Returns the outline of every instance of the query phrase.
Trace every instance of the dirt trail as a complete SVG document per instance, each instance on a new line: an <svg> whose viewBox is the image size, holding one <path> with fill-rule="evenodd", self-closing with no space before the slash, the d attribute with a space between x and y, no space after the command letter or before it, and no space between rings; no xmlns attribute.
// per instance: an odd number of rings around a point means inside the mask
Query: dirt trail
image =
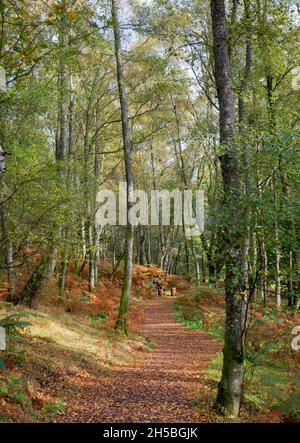
<svg viewBox="0 0 300 443"><path fill-rule="evenodd" d="M165 423L172 422L196 422L202 420L193 402L201 389L201 373L219 349L220 345L210 336L195 330L190 330L172 320L171 306L172 298L159 298L147 302L145 309L145 319L144 334L156 343L156 348L149 352L139 354L136 360L127 365L113 368L107 377L100 378L88 377L84 382L80 381L78 390L63 413L59 416L57 421L62 422L155 422Z"/></svg>

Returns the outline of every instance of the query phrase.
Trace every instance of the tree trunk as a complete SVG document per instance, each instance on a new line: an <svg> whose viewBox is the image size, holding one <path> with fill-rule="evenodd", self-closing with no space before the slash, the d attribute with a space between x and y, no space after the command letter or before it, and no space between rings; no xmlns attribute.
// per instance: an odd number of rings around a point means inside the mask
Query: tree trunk
<svg viewBox="0 0 300 443"><path fill-rule="evenodd" d="M151 229L149 226L147 229L147 239L146 256L147 264L150 265L151 265L152 261L151 244Z"/></svg>
<svg viewBox="0 0 300 443"><path fill-rule="evenodd" d="M56 149L56 159L59 161L64 161L66 157L67 148L68 144L68 97L67 99L68 84L65 65L64 54L62 53L59 60L58 84L59 92L59 101L58 124L58 133ZM60 18L59 35L59 47L62 52L65 48L65 33L64 22L65 24L64 12Z"/></svg>
<svg viewBox="0 0 300 443"><path fill-rule="evenodd" d="M294 305L295 304L294 301L293 274L293 253L291 250L289 253L289 267L288 286L288 306L292 308Z"/></svg>
<svg viewBox="0 0 300 443"><path fill-rule="evenodd" d="M62 297L64 295L65 287L65 279L68 268L69 261L68 258L66 251L64 251L63 254L62 259L60 264L60 268L58 278L58 292L60 297Z"/></svg>
<svg viewBox="0 0 300 443"><path fill-rule="evenodd" d="M276 187L277 181L277 175L275 172L272 177L272 183L274 199L275 226L275 286L276 284L275 291L276 303L277 307L281 307L281 272L280 267L281 257L280 244L278 224L278 216L280 209L277 202L277 191ZM272 134L276 134L276 120L275 105L273 83L273 77L269 70L271 68L266 67L267 71L266 78L267 93L270 130ZM279 154L278 165L278 169L281 176L281 157Z"/></svg>
<svg viewBox="0 0 300 443"><path fill-rule="evenodd" d="M177 266L180 258L180 256L182 245L180 242L179 245L176 257L174 261L174 263L172 269L172 274L176 274L177 270Z"/></svg>
<svg viewBox="0 0 300 443"><path fill-rule="evenodd" d="M160 260L158 259L159 257L159 253L157 253L158 256L156 262L159 263L159 264L162 269L165 252L165 242L164 233L161 216L160 211L159 204L158 202L158 207L156 207L156 211L158 211L159 217L159 241L161 256ZM152 144L150 144L151 163L152 173L152 180L153 190L157 190L157 186L155 168L155 161L153 149Z"/></svg>
<svg viewBox="0 0 300 443"><path fill-rule="evenodd" d="M202 278L202 282L205 283L206 281L206 271L204 255L204 251L202 251L201 260L201 266Z"/></svg>
<svg viewBox="0 0 300 443"><path fill-rule="evenodd" d="M230 229L226 230L224 239L226 250L225 258L226 268L226 279L225 283L226 299L226 318L225 341L223 353L223 366L221 379L215 405L218 410L238 415L241 403L243 379L244 343L246 317L247 289L246 285L244 248L241 248L245 233L241 231L239 224L242 216L239 202L240 194L240 181L238 161L229 144L235 133L235 103L232 84L225 6L224 0L211 0L211 6L215 70L215 77L218 95L219 109L220 141L223 145L224 153L220 158L223 179L224 197L224 203L226 211L230 211L232 222Z"/></svg>
<svg viewBox="0 0 300 443"><path fill-rule="evenodd" d="M196 272L196 281L197 287L200 287L201 283L200 267L198 259L196 252L194 238L191 238L192 250L192 252L194 260Z"/></svg>
<svg viewBox="0 0 300 443"><path fill-rule="evenodd" d="M281 256L278 231L278 225L276 221L275 230L275 279L275 283L276 285L275 290L276 304L277 308L281 308L281 272L280 268Z"/></svg>
<svg viewBox="0 0 300 443"><path fill-rule="evenodd" d="M111 5L112 17L114 34L115 52L119 98L121 112L124 160L127 185L127 215L126 238L126 243L125 247L126 253L124 267L124 274L123 285L120 303L118 316L116 324L116 329L126 334L127 334L127 317L129 306L132 282L133 250L133 246L134 236L133 227L128 217L131 206L130 197L133 190L133 174L131 152L131 147L128 112L128 107L124 82L124 76L121 52L121 40L118 13L118 8L116 0L112 0Z"/></svg>
<svg viewBox="0 0 300 443"><path fill-rule="evenodd" d="M259 239L260 258L261 256L262 269L260 281L260 288L264 307L266 307L267 303L268 289L268 257L264 240L261 236Z"/></svg>
<svg viewBox="0 0 300 443"><path fill-rule="evenodd" d="M95 288L95 256L94 252L93 231L93 226L91 210L91 205L89 201L87 201L87 221L86 225L87 241L88 252L89 262L89 274L88 278L89 286L89 291L92 292Z"/></svg>
<svg viewBox="0 0 300 443"><path fill-rule="evenodd" d="M5 253L5 260L7 272L8 286L8 301L13 301L14 299L16 287L16 274L14 268L13 245L12 241L9 236L7 222L7 217L6 208L0 204L0 213L1 221L2 237L4 241Z"/></svg>
<svg viewBox="0 0 300 443"><path fill-rule="evenodd" d="M46 280L49 266L49 262L50 254L44 253L42 257L40 262L32 273L27 281L25 286L16 299L14 304L21 304L27 306L31 308L34 299L37 293L40 289L44 281Z"/></svg>
<svg viewBox="0 0 300 443"><path fill-rule="evenodd" d="M143 266L145 263L145 254L146 238L146 234L145 229L141 226L139 226L139 235L138 239L139 245L138 256L138 260L139 264Z"/></svg>
<svg viewBox="0 0 300 443"><path fill-rule="evenodd" d="M65 177L63 163L65 161L68 147L68 128L69 124L68 119L68 94L69 86L67 76L64 56L63 52L66 46L65 35L65 15L62 13L59 24L59 48L61 52L59 59L58 86L59 92L58 115L58 132L56 150L56 161L57 161L60 174L61 186L65 186ZM57 284L59 295L61 295L64 291L65 273L67 268L66 261L66 252L64 249L62 254L63 258L60 267ZM46 278L49 273L48 271L44 276L43 264L46 259L49 264L49 257L43 257L41 261L41 266L38 266L36 270L33 274L33 287L37 286L38 290L42 283L42 278ZM60 237L63 245L64 245L66 238L66 230L59 228L58 236ZM28 294L23 296L29 299Z"/></svg>
<svg viewBox="0 0 300 443"><path fill-rule="evenodd" d="M53 275L56 267L57 251L55 246L53 244L49 260L49 265L47 275L47 279L50 279Z"/></svg>

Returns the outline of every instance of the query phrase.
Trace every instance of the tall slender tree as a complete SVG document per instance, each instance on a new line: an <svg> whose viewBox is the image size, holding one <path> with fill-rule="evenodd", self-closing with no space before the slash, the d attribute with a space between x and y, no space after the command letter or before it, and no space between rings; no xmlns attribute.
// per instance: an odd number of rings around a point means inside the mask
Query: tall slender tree
<svg viewBox="0 0 300 443"><path fill-rule="evenodd" d="M222 171L224 195L224 207L230 220L225 227L225 233L224 237L226 249L225 259L226 263L226 319L225 340L223 354L223 369L216 402L216 407L224 411L238 415L241 403L243 379L244 341L246 319L247 293L247 261L244 247L246 236L241 225L242 214L240 201L241 183L238 159L234 151L235 121L235 99L232 84L232 75L225 4L224 0L211 0L211 10L215 67L214 72L219 104L219 119L220 141L223 153L220 157Z"/></svg>
<svg viewBox="0 0 300 443"><path fill-rule="evenodd" d="M133 227L129 218L129 213L131 206L130 196L133 190L133 175L132 158L128 111L128 106L124 82L124 73L121 49L121 40L119 20L117 1L112 0L111 6L113 27L114 32L115 52L119 98L121 113L124 160L125 171L127 186L127 193L126 197L127 203L127 215L126 238L125 248L126 250L124 268L124 275L122 292L121 296L118 316L115 328L127 334L127 316L129 304L132 282L133 249L134 237Z"/></svg>

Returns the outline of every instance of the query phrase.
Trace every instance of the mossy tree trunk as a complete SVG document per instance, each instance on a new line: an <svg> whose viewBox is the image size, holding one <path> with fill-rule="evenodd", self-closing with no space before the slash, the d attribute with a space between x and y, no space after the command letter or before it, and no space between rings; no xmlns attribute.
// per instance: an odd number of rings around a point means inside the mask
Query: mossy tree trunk
<svg viewBox="0 0 300 443"><path fill-rule="evenodd" d="M31 308L34 300L36 296L42 285L47 278L49 267L50 257L51 255L47 253L43 255L41 260L32 273L26 283L24 287L16 299L14 304L19 304L27 306Z"/></svg>
<svg viewBox="0 0 300 443"><path fill-rule="evenodd" d="M239 166L237 155L233 150L231 143L235 134L235 99L232 86L232 75L228 37L225 4L224 0L211 0L211 9L215 68L215 79L218 93L219 111L220 142L223 146L223 153L220 157L222 172L224 195L224 208L232 223L224 228L224 243L226 271L225 289L226 293L226 321L222 376L215 405L218 410L235 415L239 414L242 395L243 377L244 345L247 299L247 261L245 255L245 246L246 230L241 223L242 217L240 200L241 184Z"/></svg>

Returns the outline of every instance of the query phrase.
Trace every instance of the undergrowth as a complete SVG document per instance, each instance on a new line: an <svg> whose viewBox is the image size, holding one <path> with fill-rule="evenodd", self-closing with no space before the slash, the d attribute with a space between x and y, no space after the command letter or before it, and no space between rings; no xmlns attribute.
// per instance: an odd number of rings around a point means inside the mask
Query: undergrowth
<svg viewBox="0 0 300 443"><path fill-rule="evenodd" d="M33 310L16 308L7 303L1 303L0 308L0 324L6 331L7 346L5 350L0 351L0 422L52 422L63 409L68 396L77 389L73 379L85 373L102 377L107 376L111 367L117 364L123 364L131 360L137 350L147 351L153 348L154 344L146 340L141 334L132 332L128 338L122 338L111 328L104 323L107 315L104 311L94 315L78 316L49 309L41 310Z"/></svg>
<svg viewBox="0 0 300 443"><path fill-rule="evenodd" d="M290 346L291 337L290 332L290 325L293 314L286 312L278 312L272 308L261 311L258 307L253 306L251 313L251 320L247 336L245 351L245 372L243 405L241 417L247 421L251 420L250 416L259 414L266 417L272 415L280 417L280 421L300 421L300 378L298 362L294 352ZM222 291L209 288L197 289L193 288L173 302L173 316L176 321L191 329L196 329L211 334L223 344L224 338L225 306ZM216 386L221 377L222 363L222 351L212 361L206 371L206 375Z"/></svg>

